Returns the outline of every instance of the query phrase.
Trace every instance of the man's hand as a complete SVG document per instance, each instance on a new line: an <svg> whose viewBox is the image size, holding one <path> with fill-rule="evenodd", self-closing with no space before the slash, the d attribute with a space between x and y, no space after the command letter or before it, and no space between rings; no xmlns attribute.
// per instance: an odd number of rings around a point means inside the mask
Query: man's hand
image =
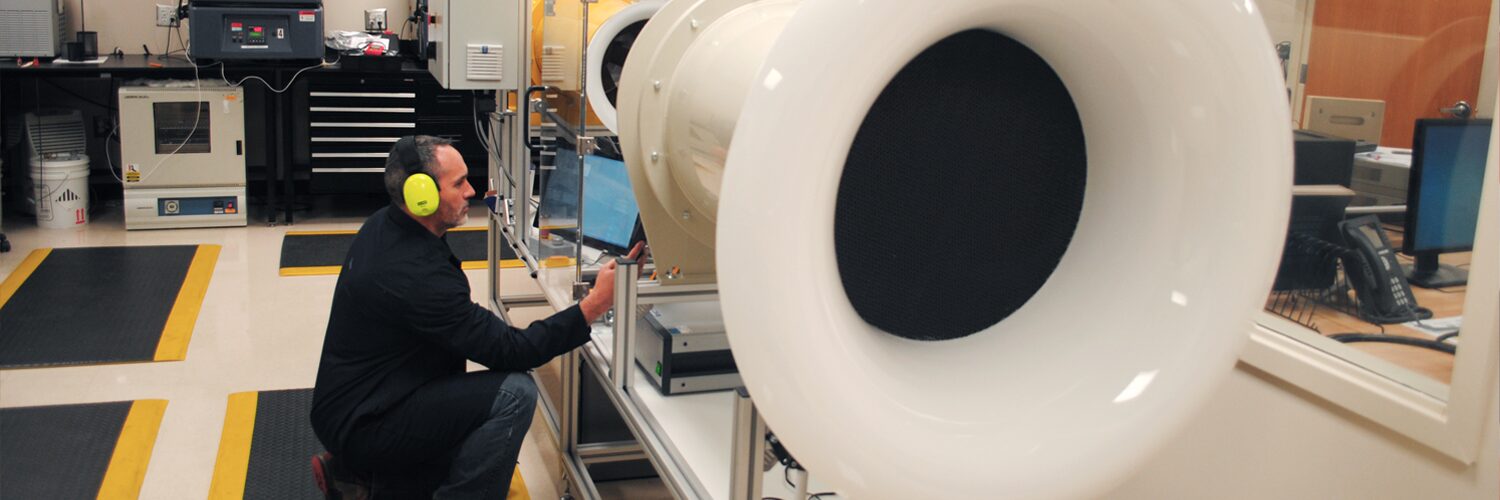
<svg viewBox="0 0 1500 500"><path fill-rule="evenodd" d="M615 282L616 259L611 259L600 269L593 287L585 298L579 302L580 308L587 321L591 323L595 321L613 306ZM639 258L644 248L644 241L634 246L625 258L633 260Z"/></svg>

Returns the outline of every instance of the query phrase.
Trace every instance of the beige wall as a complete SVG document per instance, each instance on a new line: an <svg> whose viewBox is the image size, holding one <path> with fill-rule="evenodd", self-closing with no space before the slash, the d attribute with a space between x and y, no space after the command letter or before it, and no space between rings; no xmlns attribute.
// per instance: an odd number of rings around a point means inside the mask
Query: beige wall
<svg viewBox="0 0 1500 500"><path fill-rule="evenodd" d="M1412 440L1242 363L1203 411L1172 443L1154 457L1132 478L1106 497L1116 499L1202 498L1227 499L1494 499L1500 496L1500 438L1497 434L1496 397L1490 397L1480 458L1468 467Z"/></svg>
<svg viewBox="0 0 1500 500"><path fill-rule="evenodd" d="M141 44L149 46L152 53L160 53L165 46L168 28L155 26L155 4L176 4L176 0L87 0L85 13L88 30L99 32L99 48L101 53L111 51L115 46L130 54L142 53ZM373 8L388 8L388 19L392 31L399 30L409 10L408 0L324 0L325 30L363 30L363 10ZM79 30L84 20L80 16L80 0L64 0L67 5L72 30ZM183 37L187 37L190 26L184 25ZM172 42L174 49L179 47L175 38Z"/></svg>
<svg viewBox="0 0 1500 500"><path fill-rule="evenodd" d="M1464 465L1416 441L1242 362L1197 417L1133 476L1105 497L1115 499L1205 498L1224 499L1411 499L1424 498L1493 500L1500 497L1500 396L1488 394L1480 455L1475 463ZM1288 39L1296 35L1296 24L1311 19L1296 20L1294 4L1316 0L1267 0L1262 2L1271 35ZM1490 29L1478 109L1482 115L1495 112L1496 29ZM1494 27L1500 2L1494 3L1490 23ZM1498 168L1492 155L1489 169Z"/></svg>

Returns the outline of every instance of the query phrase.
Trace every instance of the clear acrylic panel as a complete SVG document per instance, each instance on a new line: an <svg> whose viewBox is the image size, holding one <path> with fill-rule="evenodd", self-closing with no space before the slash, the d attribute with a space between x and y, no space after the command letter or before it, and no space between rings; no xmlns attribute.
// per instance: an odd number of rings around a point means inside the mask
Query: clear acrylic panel
<svg viewBox="0 0 1500 500"><path fill-rule="evenodd" d="M1264 2L1268 27L1284 66L1295 129L1296 181L1285 251L1265 309L1296 324L1278 323L1281 332L1296 337L1321 336L1338 342L1310 342L1332 354L1444 400L1460 347L1466 280L1488 155L1495 99L1494 53L1486 54L1486 43L1493 45L1492 0L1456 0L1439 4L1393 0L1289 0Z"/></svg>

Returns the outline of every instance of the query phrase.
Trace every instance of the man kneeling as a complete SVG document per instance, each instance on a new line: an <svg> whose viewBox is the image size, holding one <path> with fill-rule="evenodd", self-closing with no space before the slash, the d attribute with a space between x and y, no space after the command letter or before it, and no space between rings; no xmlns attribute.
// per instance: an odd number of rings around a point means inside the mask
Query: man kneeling
<svg viewBox="0 0 1500 500"><path fill-rule="evenodd" d="M355 496L433 498L502 498L506 495L522 441L533 416L537 389L527 371L588 342L591 323L608 309L613 299L614 261L601 270L593 291L577 305L521 329L510 326L471 300L470 284L444 238L445 232L467 222L468 201L476 193L467 181L468 167L449 141L431 136L401 137L385 164L385 184L392 203L367 219L353 241L337 282L314 392L312 423L318 437L331 454L314 457L314 472L328 496L337 496L329 481L361 485ZM466 373L466 359L482 364L490 370Z"/></svg>

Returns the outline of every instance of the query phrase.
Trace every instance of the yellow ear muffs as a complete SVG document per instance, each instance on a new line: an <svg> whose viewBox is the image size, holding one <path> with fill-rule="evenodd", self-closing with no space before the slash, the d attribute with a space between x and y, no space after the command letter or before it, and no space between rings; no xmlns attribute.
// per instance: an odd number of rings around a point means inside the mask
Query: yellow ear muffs
<svg viewBox="0 0 1500 500"><path fill-rule="evenodd" d="M403 193L406 205L410 212L417 216L429 216L436 212L439 206L440 199L438 186L432 177L424 173L416 173L409 176L404 184Z"/></svg>

